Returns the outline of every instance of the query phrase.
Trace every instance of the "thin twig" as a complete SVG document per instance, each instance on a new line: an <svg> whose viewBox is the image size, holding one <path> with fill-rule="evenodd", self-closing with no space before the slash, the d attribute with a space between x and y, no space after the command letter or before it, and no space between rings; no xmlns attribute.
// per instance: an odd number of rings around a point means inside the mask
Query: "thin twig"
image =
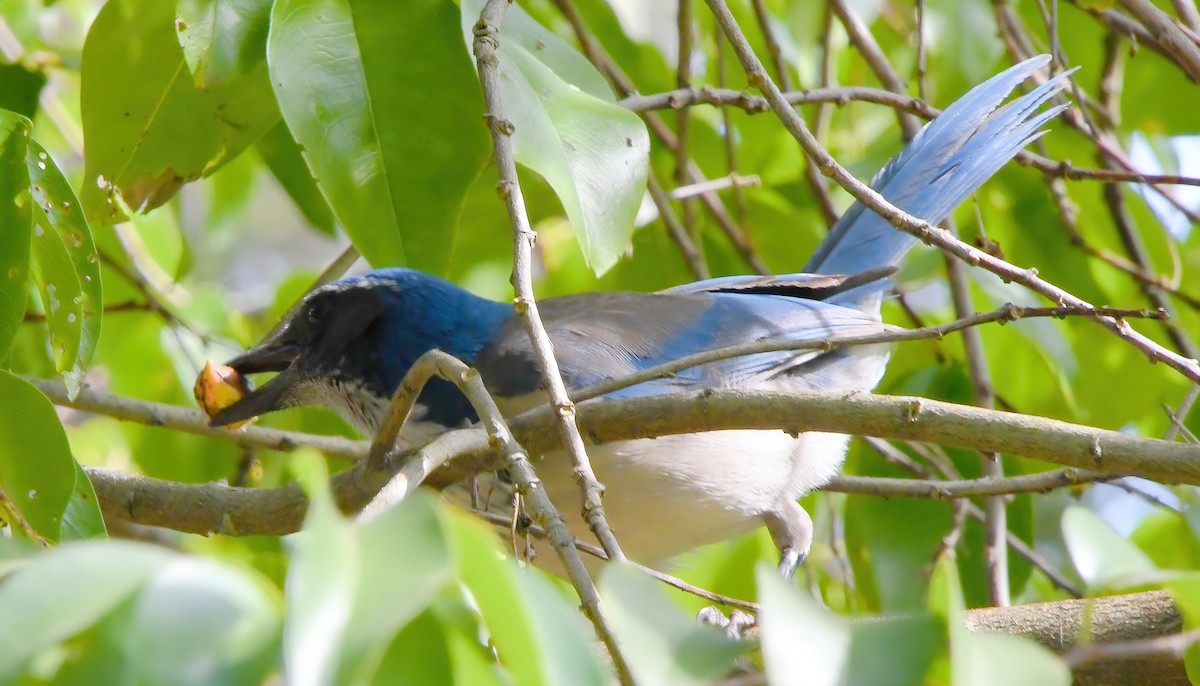
<svg viewBox="0 0 1200 686"><path fill-rule="evenodd" d="M605 518L601 499L604 489L592 469L575 417L575 406L568 394L545 326L540 317L532 286L532 250L537 237L529 222L517 174L511 139L516 124L507 119L501 91L502 85L499 68L499 31L508 6L506 0L488 0L474 31L474 51L487 110L486 119L493 143L493 150L499 174L498 191L506 205L514 234L514 253L512 283L515 293L515 310L525 326L544 382L551 406L555 408L562 439L574 465L574 471L583 495L583 517L611 559L624 560L624 555Z"/></svg>
<svg viewBox="0 0 1200 686"><path fill-rule="evenodd" d="M136 400L107 393L85 386L75 398L71 399L61 381L36 378L22 375L21 379L31 384L56 405L150 426L155 426L216 439L246 448L260 448L288 452L303 447L315 449L330 457L357 461L366 455L366 443L336 436L324 436L252 426L247 426L237 430L210 426L207 417L197 409L168 404Z"/></svg>
<svg viewBox="0 0 1200 686"><path fill-rule="evenodd" d="M736 107L750 114L760 114L771 110L766 98L743 91L705 86L645 95L639 94L630 95L618 101L624 108L641 113L659 110L683 108L702 104L725 107ZM852 102L865 102L881 105L929 119L940 115L940 110L918 99L876 88L853 86L855 87L826 87L782 93L784 98L791 106L832 104L840 107ZM1200 186L1200 178L1175 174L1147 174L1134 170L1077 167L1066 161L1056 161L1023 150L1014 158L1020 165L1033 168L1046 175L1071 180L1085 180L1105 182L1123 182L1157 186L1164 185Z"/></svg>
<svg viewBox="0 0 1200 686"><path fill-rule="evenodd" d="M719 108L722 119L723 139L727 168L730 176L736 175L738 171L737 152L735 142L735 129L730 109L726 107ZM714 27L715 56L718 87L725 88L727 82L726 43L723 36L718 28ZM740 186L735 184L733 189L734 212L738 224L744 228L748 227L748 214L746 205L745 194Z"/></svg>
<svg viewBox="0 0 1200 686"><path fill-rule="evenodd" d="M1082 597L1083 591L1014 533L1009 530L1006 534L1006 542L1011 550L1040 572L1055 586L1076 597ZM929 478L929 471L912 461L908 456L885 440L868 436L864 441L888 461L922 478ZM967 503L967 515L980 523L984 522L984 512L972 503Z"/></svg>
<svg viewBox="0 0 1200 686"><path fill-rule="evenodd" d="M907 88L903 81L887 59L882 50L862 20L846 0L829 0L829 6L845 28L851 42L886 89L894 93L903 94L907 92ZM920 124L911 116L898 112L897 116L906 140L910 140L920 128Z"/></svg>
<svg viewBox="0 0 1200 686"><path fill-rule="evenodd" d="M834 478L822 490L889 497L909 497L947 500L985 496L998 496L1003 502L1004 496L1022 493L1045 493L1053 490L1098 482L1108 482L1121 476L1072 468L1015 476L951 480L840 476Z"/></svg>
<svg viewBox="0 0 1200 686"><path fill-rule="evenodd" d="M676 86L680 88L691 87L691 60L693 52L693 35L694 29L693 0L678 0L677 23L677 37ZM677 187L687 186L690 182L690 157L689 153L690 137L690 108L680 108L676 115L676 138L674 179ZM682 212L682 221L685 232L694 242L698 242L696 205L692 199L682 199L680 205Z"/></svg>
<svg viewBox="0 0 1200 686"><path fill-rule="evenodd" d="M515 123L507 119L501 91L499 44L500 29L507 10L507 0L488 0L473 30L473 50L487 108L486 119L493 143L493 151L500 179L498 188L509 214L514 236L512 283L515 293L515 309L524 324L537 360L551 405L556 411L561 438L572 460L582 494L582 514L611 561L626 559L605 517L601 500L603 488L592 470L576 420L576 408L567 393L545 326L540 317L532 286L532 252L536 237L526 213L511 143ZM629 669L604 616L599 595L580 561L576 568L568 567L571 579L598 634L608 649L621 683L633 683ZM522 452L510 452L510 463L523 474L523 495L536 505L536 511L545 516L554 511L543 488L534 485L537 479ZM566 531L561 520L543 520L553 536L557 528ZM566 550L574 553L568 534L565 549L556 548L567 562ZM507 433L507 427L494 427Z"/></svg>
<svg viewBox="0 0 1200 686"><path fill-rule="evenodd" d="M157 314L160 312L149 302L129 301L116 303L103 306L102 310L105 315L124 312L153 312ZM38 323L46 321L46 315L42 313L32 312L26 312L23 318L23 323Z"/></svg>
<svg viewBox="0 0 1200 686"><path fill-rule="evenodd" d="M647 190L657 208L664 225L667 229L668 234L678 247L693 276L697 279L708 279L710 274L696 243L675 213L669 198L663 189L652 168L647 177Z"/></svg>

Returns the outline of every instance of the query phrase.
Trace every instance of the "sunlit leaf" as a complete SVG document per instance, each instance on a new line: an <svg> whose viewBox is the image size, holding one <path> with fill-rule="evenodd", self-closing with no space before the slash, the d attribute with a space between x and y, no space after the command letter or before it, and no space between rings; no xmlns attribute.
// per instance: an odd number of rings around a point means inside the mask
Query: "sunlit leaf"
<svg viewBox="0 0 1200 686"><path fill-rule="evenodd" d="M76 468L62 425L51 403L31 385L7 372L0 371L0 486L8 503L12 505L38 536L49 541L58 541L65 510L75 488Z"/></svg>
<svg viewBox="0 0 1200 686"><path fill-rule="evenodd" d="M782 579L775 569L760 564L758 573L761 639L767 674L772 684L847 684L884 686L888 684L921 683L931 661L943 644L941 624L927 614L851 620L839 616L820 606L802 590Z"/></svg>
<svg viewBox="0 0 1200 686"><path fill-rule="evenodd" d="M100 333L103 300L98 255L90 229L75 193L55 162L37 142L30 141L27 162L34 204L34 254L38 284L52 340L52 349L57 370L63 374L69 394L74 397L78 392L91 361Z"/></svg>
<svg viewBox="0 0 1200 686"><path fill-rule="evenodd" d="M201 558L178 556L156 571L136 596L129 617L115 628L125 649L125 661L134 677L144 683L175 684L260 683L276 666L281 603L275 590L244 572Z"/></svg>
<svg viewBox="0 0 1200 686"><path fill-rule="evenodd" d="M555 190L573 226L589 265L599 275L611 268L630 245L633 222L644 194L648 168L649 137L639 117L615 104L611 91L595 69L565 42L536 23L516 5L509 6L499 36L500 68L506 117L515 127L512 136L517 161L543 176ZM462 0L462 28L468 44L472 43L474 27L484 4L481 0Z"/></svg>
<svg viewBox="0 0 1200 686"><path fill-rule="evenodd" d="M163 549L124 541L92 541L68 545L39 556L0 584L0 615L6 619L0 623L0 681L6 682L19 673L30 659L39 652L85 629L138 590L149 576L169 562L173 554Z"/></svg>
<svg viewBox="0 0 1200 686"><path fill-rule="evenodd" d="M26 286L29 275L31 228L32 214L28 172L24 164L31 125L28 118L0 109L0 228L0 293L0 360L4 359L24 315L26 302Z"/></svg>
<svg viewBox="0 0 1200 686"><path fill-rule="evenodd" d="M727 638L713 627L698 622L673 603L662 584L634 568L623 565L607 565L603 571L600 588L614 632L632 671L639 683L686 684L706 684L726 674L735 660L747 647Z"/></svg>
<svg viewBox="0 0 1200 686"><path fill-rule="evenodd" d="M291 683L356 683L371 678L397 632L431 602L434 595L450 580L449 550L433 502L422 493L409 498L402 506L388 509L371 521L355 525L345 521L336 509L326 487L309 476L302 479L311 495L305 530L295 535L287 586L288 618L284 630L285 670Z"/></svg>
<svg viewBox="0 0 1200 686"><path fill-rule="evenodd" d="M454 6L438 0L398 3L375 0L282 0L274 5L268 51L272 84L282 112L336 218L360 252L374 266L406 265L440 273L446 270L463 195L485 161L488 150L479 86L459 37Z"/></svg>
<svg viewBox="0 0 1200 686"><path fill-rule="evenodd" d="M204 90L224 84L247 72L264 60L272 0L178 0L175 28L196 87Z"/></svg>
<svg viewBox="0 0 1200 686"><path fill-rule="evenodd" d="M1091 510L1081 506L1075 506L1064 511L1062 523L1063 535L1074 565L1089 588L1098 589L1143 584L1163 578L1163 573L1159 572L1151 560L1133 543L1119 534Z"/></svg>
<svg viewBox="0 0 1200 686"><path fill-rule="evenodd" d="M964 607L957 568L952 558L943 555L937 562L930 585L929 599L930 607L949 626L951 679L952 686L1021 686L1027 684L1066 685L1071 683L1070 669L1048 649L1028 638L1005 634L976 633L968 631L963 620Z"/></svg>
<svg viewBox="0 0 1200 686"><path fill-rule="evenodd" d="M106 527L95 491L82 466L73 461L75 472L74 487L63 514L60 535L60 541L78 540L107 537Z"/></svg>
<svg viewBox="0 0 1200 686"><path fill-rule="evenodd" d="M502 559L498 554L494 532L461 514L448 517L448 529L452 536L458 578L469 590L476 601L500 661L513 676L516 683L598 685L607 683L607 678L593 650L594 635L574 606L542 577L531 570L518 568L512 560Z"/></svg>
<svg viewBox="0 0 1200 686"><path fill-rule="evenodd" d="M165 203L185 182L205 176L242 151L278 120L278 111L269 90L265 63L246 74L205 91L197 89L189 74L184 54L176 37L174 4L155 0L116 0L105 4L89 29L83 52L81 99L84 135L87 148L82 202L89 218L113 221L125 219L114 192L134 211L147 211Z"/></svg>

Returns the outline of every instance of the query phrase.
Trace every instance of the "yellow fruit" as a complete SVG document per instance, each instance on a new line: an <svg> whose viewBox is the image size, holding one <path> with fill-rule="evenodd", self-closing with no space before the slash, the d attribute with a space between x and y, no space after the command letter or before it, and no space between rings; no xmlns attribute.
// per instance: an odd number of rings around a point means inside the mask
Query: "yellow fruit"
<svg viewBox="0 0 1200 686"><path fill-rule="evenodd" d="M231 367L216 364L209 358L197 378L194 387L194 397L201 408L210 419L223 409L238 402L251 390L248 380ZM231 429L237 429L248 422L244 421L227 425Z"/></svg>

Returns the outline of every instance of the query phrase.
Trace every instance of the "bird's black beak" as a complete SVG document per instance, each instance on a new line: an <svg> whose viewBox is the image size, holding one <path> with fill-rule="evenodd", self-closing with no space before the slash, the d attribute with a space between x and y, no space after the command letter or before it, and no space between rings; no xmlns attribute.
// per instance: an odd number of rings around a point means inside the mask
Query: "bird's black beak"
<svg viewBox="0 0 1200 686"><path fill-rule="evenodd" d="M275 371L280 373L262 386L249 392L237 402L223 409L210 419L210 426L221 426L248 419L286 407L292 389L303 376L295 363L300 356L300 347L275 335L226 363L240 374L250 374Z"/></svg>

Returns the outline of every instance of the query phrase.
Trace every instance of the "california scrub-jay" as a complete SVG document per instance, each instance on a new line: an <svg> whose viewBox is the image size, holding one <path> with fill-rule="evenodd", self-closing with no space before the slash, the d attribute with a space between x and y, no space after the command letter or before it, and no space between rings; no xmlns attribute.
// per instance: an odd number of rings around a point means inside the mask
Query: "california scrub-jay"
<svg viewBox="0 0 1200 686"><path fill-rule="evenodd" d="M228 363L241 373L280 372L277 376L215 416L212 424L223 425L289 406L320 405L334 410L367 436L383 423L390 397L409 368L425 352L437 348L475 367L505 413L519 412L540 399L541 373L514 305L482 299L442 279L411 269L391 268L342 279L311 291L271 337ZM841 217L799 275L718 277L654 293L606 292L548 298L538 304L567 388L578 389L704 350L768 339L808 340L883 332L879 309L896 267L915 240L857 202ZM649 564L766 524L781 553L781 570L790 576L809 551L813 524L796 499L831 480L844 460L849 436L815 432L793 436L781 431L726 430L620 442L592 447L588 453L599 480L607 486L604 511L628 557ZM1050 61L1041 55L1017 65L974 88L923 129L873 180L872 186L894 204L919 217L938 223L1035 137L1064 106L1036 110L1065 86L1065 74L1051 79L1004 108L995 110L1014 88ZM768 353L717 361L612 393L614 397L644 396L707 388L729 388L783 391L871 391L882 378L890 351L885 345ZM405 434L413 445L478 417L454 385L435 379L422 391ZM577 538L592 540L580 513L580 495L568 456L560 450L535 459L536 472Z"/></svg>

